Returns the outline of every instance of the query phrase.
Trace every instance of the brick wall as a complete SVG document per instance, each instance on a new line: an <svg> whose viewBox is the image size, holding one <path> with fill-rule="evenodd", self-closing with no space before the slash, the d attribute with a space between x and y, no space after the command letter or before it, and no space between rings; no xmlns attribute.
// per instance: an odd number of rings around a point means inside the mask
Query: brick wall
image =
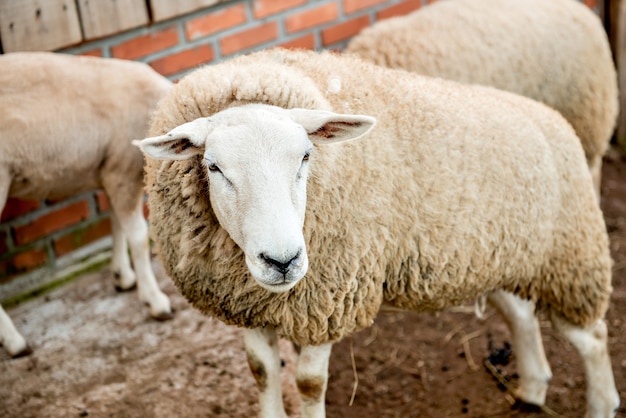
<svg viewBox="0 0 626 418"><path fill-rule="evenodd" d="M191 13L64 49L59 52L121 58L146 62L163 75L175 80L202 64L217 62L238 54L274 46L297 47L312 49L341 49L348 39L365 27L379 20L411 12L435 0L246 0L224 2ZM33 201L9 199L0 221L0 302L36 289L106 257L111 244L109 210L106 197L100 190L60 201ZM600 12L601 4L598 0L583 0L587 5Z"/></svg>
<svg viewBox="0 0 626 418"><path fill-rule="evenodd" d="M274 46L299 47L312 49L339 48L353 35L376 20L408 12L427 4L428 0L319 0L315 1L297 0L250 0L228 2L171 20L72 48L62 52L86 54L137 60L148 63L159 72L173 79L177 79L186 72L202 64L219 61L240 53Z"/></svg>

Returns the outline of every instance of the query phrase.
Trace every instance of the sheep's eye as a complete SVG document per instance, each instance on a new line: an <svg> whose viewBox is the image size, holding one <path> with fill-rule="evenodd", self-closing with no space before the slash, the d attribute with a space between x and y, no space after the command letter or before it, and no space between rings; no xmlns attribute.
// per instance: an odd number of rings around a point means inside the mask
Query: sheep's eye
<svg viewBox="0 0 626 418"><path fill-rule="evenodd" d="M304 155L303 157L303 161L308 161L310 156L310 152L307 151Z"/></svg>
<svg viewBox="0 0 626 418"><path fill-rule="evenodd" d="M214 172L222 172L216 164L211 164L209 165L208 166L208 170Z"/></svg>

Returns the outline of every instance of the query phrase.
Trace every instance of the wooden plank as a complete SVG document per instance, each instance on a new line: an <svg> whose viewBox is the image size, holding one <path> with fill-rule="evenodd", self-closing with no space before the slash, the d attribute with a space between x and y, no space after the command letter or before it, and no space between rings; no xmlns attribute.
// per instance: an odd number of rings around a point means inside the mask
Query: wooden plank
<svg viewBox="0 0 626 418"><path fill-rule="evenodd" d="M0 33L4 52L48 50L54 50L81 42L82 38L76 5L74 1L68 0L0 0Z"/></svg>
<svg viewBox="0 0 626 418"><path fill-rule="evenodd" d="M85 39L88 40L118 33L130 29L147 24L149 21L147 7L145 0L78 0L80 16L82 22Z"/></svg>
<svg viewBox="0 0 626 418"><path fill-rule="evenodd" d="M225 0L179 0L175 1L169 0L150 0L150 2L152 13L152 17L154 21L160 21L174 17L197 10L214 5Z"/></svg>

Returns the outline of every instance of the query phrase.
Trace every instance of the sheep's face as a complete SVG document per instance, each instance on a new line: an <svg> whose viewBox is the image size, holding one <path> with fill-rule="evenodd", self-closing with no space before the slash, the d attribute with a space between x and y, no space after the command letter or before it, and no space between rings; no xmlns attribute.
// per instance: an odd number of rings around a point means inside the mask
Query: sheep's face
<svg viewBox="0 0 626 418"><path fill-rule="evenodd" d="M202 153L208 179L211 205L220 224L243 251L248 268L256 281L269 291L280 292L290 289L307 273L308 259L303 233L306 202L306 186L308 174L309 157L313 151L313 143L328 143L359 137L371 129L375 122L372 117L355 115L341 115L330 112L299 109L288 110L266 105L247 105L227 109L207 118L201 118L178 127L165 135L136 142L147 155L161 159L181 159Z"/></svg>

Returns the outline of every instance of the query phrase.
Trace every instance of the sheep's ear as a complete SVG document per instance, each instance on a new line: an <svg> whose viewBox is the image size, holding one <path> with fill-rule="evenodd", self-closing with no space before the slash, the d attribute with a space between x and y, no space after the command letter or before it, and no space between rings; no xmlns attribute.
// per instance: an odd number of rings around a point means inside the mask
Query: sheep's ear
<svg viewBox="0 0 626 418"><path fill-rule="evenodd" d="M320 110L296 109L290 109L289 113L292 119L304 127L310 139L314 143L329 143L342 141L351 139L355 139L369 132L374 126L376 122L375 118L363 115L349 115Z"/></svg>
<svg viewBox="0 0 626 418"><path fill-rule="evenodd" d="M161 136L132 141L133 145L137 146L147 155L155 159L170 160L179 160L186 159L195 155L204 153L206 139L211 130L208 118L200 118L190 122L186 123L175 128L166 134Z"/></svg>

